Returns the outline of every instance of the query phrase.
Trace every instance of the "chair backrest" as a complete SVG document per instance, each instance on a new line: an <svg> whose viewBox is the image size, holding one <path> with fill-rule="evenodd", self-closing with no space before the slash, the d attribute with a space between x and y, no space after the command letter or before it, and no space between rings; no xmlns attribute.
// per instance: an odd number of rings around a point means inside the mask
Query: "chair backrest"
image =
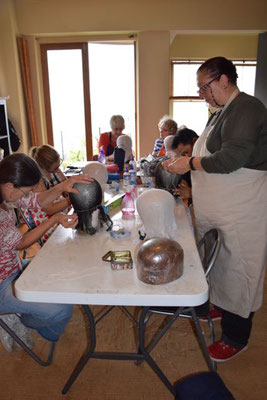
<svg viewBox="0 0 267 400"><path fill-rule="evenodd" d="M34 222L35 221L31 221L27 219L27 218L20 207L17 207L18 212L21 216L23 220L27 226L28 227L28 231L33 230L36 226ZM37 241L41 247L43 246L43 242L41 238L37 240ZM29 215L31 215L30 212Z"/></svg>
<svg viewBox="0 0 267 400"><path fill-rule="evenodd" d="M212 229L205 233L203 237L199 242L197 246L205 273L206 279L209 275L211 270L214 265L220 249L221 243L221 232L216 229Z"/></svg>

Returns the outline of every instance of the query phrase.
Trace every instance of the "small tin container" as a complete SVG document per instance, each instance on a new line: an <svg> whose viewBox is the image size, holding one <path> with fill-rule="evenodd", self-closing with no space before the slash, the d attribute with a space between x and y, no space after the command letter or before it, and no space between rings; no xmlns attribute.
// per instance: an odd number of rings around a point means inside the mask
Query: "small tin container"
<svg viewBox="0 0 267 400"><path fill-rule="evenodd" d="M109 252L105 254L102 258L103 261L110 261L112 270L117 270L132 269L133 267L133 262L132 258L131 253L130 251L109 251Z"/></svg>
<svg viewBox="0 0 267 400"><path fill-rule="evenodd" d="M133 267L133 263L130 251L115 251L111 256L111 267L113 270L117 270L132 269Z"/></svg>

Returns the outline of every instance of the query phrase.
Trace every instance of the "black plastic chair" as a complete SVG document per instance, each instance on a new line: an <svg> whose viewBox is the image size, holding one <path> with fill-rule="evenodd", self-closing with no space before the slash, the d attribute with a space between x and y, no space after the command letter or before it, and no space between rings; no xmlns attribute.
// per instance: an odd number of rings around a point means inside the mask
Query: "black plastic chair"
<svg viewBox="0 0 267 400"><path fill-rule="evenodd" d="M201 345L205 357L210 369L214 371L216 368L216 363L211 360L208 354L207 347L200 328L199 319L204 316L198 315L199 306L195 307L153 307L148 307L144 320L144 324L146 325L152 314L158 314L172 317L170 319L147 347L146 350L149 354L176 319L178 317L186 318L192 320L196 329ZM208 280L209 275L214 265L220 249L221 243L221 234L219 230L215 229L212 229L207 232L199 242L197 246L205 273L206 279ZM211 343L214 343L215 337L213 322L208 314L207 316L210 332ZM136 364L140 363L138 360Z"/></svg>
<svg viewBox="0 0 267 400"><path fill-rule="evenodd" d="M20 215L21 217L27 226L28 228L28 232L34 229L36 226L33 221L32 224L25 215L20 207L17 207L17 218L18 220ZM37 242L40 246L41 247L43 246L43 242L42 239L37 240ZM27 250L26 248L23 252L23 254L22 258L24 259L26 258Z"/></svg>
<svg viewBox="0 0 267 400"><path fill-rule="evenodd" d="M42 366L47 366L51 364L53 357L53 356L55 345L54 341L50 343L50 347L48 353L47 360L43 360L34 352L32 350L24 341L20 339L20 337L16 334L14 330L12 330L0 317L0 326L12 337L14 341L26 351L36 362ZM15 313L1 313L0 311L0 316L3 315L10 315Z"/></svg>

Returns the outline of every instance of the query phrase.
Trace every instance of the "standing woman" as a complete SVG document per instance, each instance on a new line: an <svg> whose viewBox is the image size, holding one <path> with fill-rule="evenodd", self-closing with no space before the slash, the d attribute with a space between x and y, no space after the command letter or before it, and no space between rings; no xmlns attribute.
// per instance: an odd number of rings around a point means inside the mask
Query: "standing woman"
<svg viewBox="0 0 267 400"><path fill-rule="evenodd" d="M108 161L113 161L114 157L113 158L113 153L117 145L117 140L120 135L122 135L122 132L125 128L125 123L124 118L120 115L113 115L110 120L110 125L112 130L110 132L106 132L101 134L99 140L98 147L99 153L102 147L105 155Z"/></svg>
<svg viewBox="0 0 267 400"><path fill-rule="evenodd" d="M0 311L7 313L16 313L20 314L20 320L26 326L37 330L40 335L47 340L52 341L57 341L71 317L72 313L72 306L70 305L35 303L20 301L15 297L13 289L13 284L15 280L21 273L21 263L18 252L30 246L38 240L49 228L55 224L60 224L67 228L72 228L76 226L78 219L76 215L55 214L33 230L22 235L15 225L15 217L13 205L24 206L30 208L34 208L39 205L44 206L64 192L71 192L78 193L73 187L74 182L89 183L92 179L85 175L73 177L59 184L53 188L40 193L33 193L33 190L39 182L41 178L41 173L37 165L34 160L26 155L19 153L8 156L0 162Z"/></svg>
<svg viewBox="0 0 267 400"><path fill-rule="evenodd" d="M219 362L226 361L238 355L247 348L252 326L253 313L262 305L264 277L267 253L267 111L264 105L256 98L239 91L236 84L237 78L236 69L232 62L222 57L216 57L208 60L198 69L197 76L200 97L212 106L220 109L209 120L205 130L194 145L192 157L183 157L177 160L167 160L164 166L168 171L181 174L191 170L193 201L198 233L202 235L211 228L219 228L223 234L222 246L217 261L210 275L210 300L217 309L210 311L212 318L221 318L222 339L209 346L209 352L212 359Z"/></svg>

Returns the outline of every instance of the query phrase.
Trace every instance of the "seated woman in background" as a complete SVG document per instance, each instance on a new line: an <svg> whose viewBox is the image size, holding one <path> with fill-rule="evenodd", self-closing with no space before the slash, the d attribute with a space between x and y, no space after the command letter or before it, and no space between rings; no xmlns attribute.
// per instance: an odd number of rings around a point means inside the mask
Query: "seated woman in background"
<svg viewBox="0 0 267 400"><path fill-rule="evenodd" d="M46 220L34 229L22 235L15 225L16 220L14 210L14 206L29 208L44 207L50 202L64 192L72 192L77 193L77 190L73 188L74 183L78 182L83 183L89 183L93 180L85 175L72 177L67 180L48 190L38 193L33 193L33 190L39 182L41 178L41 173L39 168L35 161L27 155L21 153L17 153L8 156L0 162L0 312L5 313L18 313L21 322L26 326L37 330L40 335L45 339L49 341L57 341L71 317L72 313L72 305L64 304L51 304L28 302L21 301L14 296L13 285L16 278L20 275L22 267L19 255L19 251L27 248L37 241L49 228L56 224L60 224L66 228L73 228L78 224L78 219L77 215L66 215L59 213L55 214L50 218Z"/></svg>
<svg viewBox="0 0 267 400"><path fill-rule="evenodd" d="M60 169L61 159L60 161L60 156L56 150L50 145L44 145L31 148L30 154L37 163L40 168L42 174L42 178L34 190L36 192L42 192L66 180L66 178ZM33 228L37 226L42 222L58 212L63 212L67 213L71 208L71 204L68 196L66 197L60 196L54 201L43 208L37 207L31 210L23 207L21 209L23 213ZM55 229L57 225L55 225L46 232L42 238L43 243L46 241Z"/></svg>
<svg viewBox="0 0 267 400"><path fill-rule="evenodd" d="M107 160L108 161L113 161L113 156L114 150L117 145L117 140L120 135L122 135L122 132L125 128L125 123L124 118L120 115L113 115L110 120L110 125L112 130L109 132L102 133L100 136L98 144L98 148L99 154L102 147Z"/></svg>
<svg viewBox="0 0 267 400"><path fill-rule="evenodd" d="M154 147L152 154L155 157L160 157L164 155L165 155L165 153L164 140L167 136L176 134L178 128L177 124L170 116L166 115L165 114L160 120L158 124L159 134L160 132L160 137L156 139Z"/></svg>

